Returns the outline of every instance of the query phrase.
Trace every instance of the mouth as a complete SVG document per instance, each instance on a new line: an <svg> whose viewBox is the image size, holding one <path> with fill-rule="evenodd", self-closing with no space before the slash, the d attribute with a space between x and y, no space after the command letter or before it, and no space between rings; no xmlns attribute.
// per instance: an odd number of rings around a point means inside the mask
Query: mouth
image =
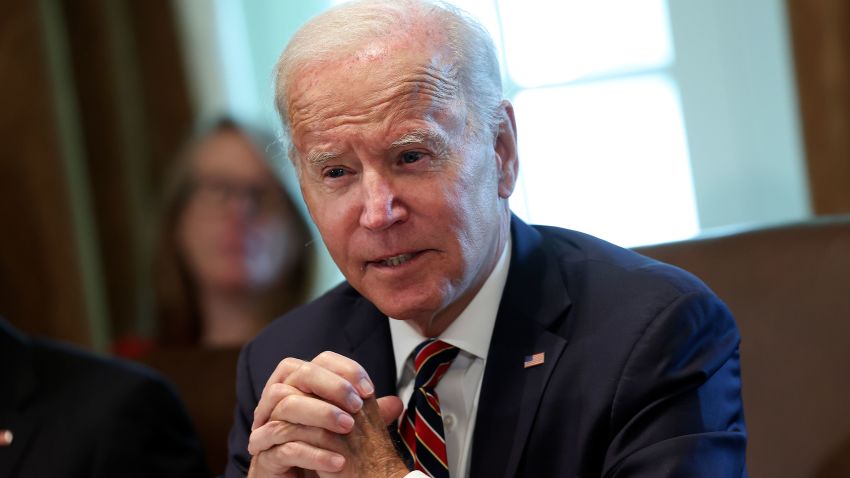
<svg viewBox="0 0 850 478"><path fill-rule="evenodd" d="M406 262L415 256L412 254L402 254L400 255L394 256L383 260L379 262L381 265L386 266L393 267L398 266Z"/></svg>
<svg viewBox="0 0 850 478"><path fill-rule="evenodd" d="M416 252L407 252L381 258L366 263L367 266L375 266L383 268L395 268L411 262L427 251L418 251Z"/></svg>

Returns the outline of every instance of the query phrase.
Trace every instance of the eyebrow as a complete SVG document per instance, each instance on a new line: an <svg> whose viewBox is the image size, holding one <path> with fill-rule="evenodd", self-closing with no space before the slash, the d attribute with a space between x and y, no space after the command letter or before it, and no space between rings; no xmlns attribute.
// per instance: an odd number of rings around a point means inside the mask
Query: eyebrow
<svg viewBox="0 0 850 478"><path fill-rule="evenodd" d="M417 129L407 133L391 143L390 148L393 149L416 144L429 144L438 154L445 152L448 148L448 140L444 135L433 130L427 129ZM341 157L340 153L330 152L318 152L314 151L309 153L306 158L307 164L320 166L326 163Z"/></svg>
<svg viewBox="0 0 850 478"><path fill-rule="evenodd" d="M308 164L315 165L321 165L337 158L341 156L337 153L329 152L310 152L307 156L306 161L307 159Z"/></svg>
<svg viewBox="0 0 850 478"><path fill-rule="evenodd" d="M389 148L398 148L414 144L427 144L431 146L440 153L448 149L448 140L444 135L433 130L427 129L418 129L409 132L400 137L391 144Z"/></svg>

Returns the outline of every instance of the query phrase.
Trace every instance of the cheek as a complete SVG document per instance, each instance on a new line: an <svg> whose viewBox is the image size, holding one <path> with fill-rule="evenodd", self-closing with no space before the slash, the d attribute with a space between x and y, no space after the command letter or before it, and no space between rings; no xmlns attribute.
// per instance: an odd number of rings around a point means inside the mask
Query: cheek
<svg viewBox="0 0 850 478"><path fill-rule="evenodd" d="M176 235L177 246L179 255L182 257L192 276L202 275L208 267L209 259L209 241L205 240L206 233L203 222L195 220L189 213L181 219L178 225Z"/></svg>
<svg viewBox="0 0 850 478"><path fill-rule="evenodd" d="M494 164L487 161L486 155L481 155L473 161L466 162L460 170L456 181L452 182L446 193L448 203L447 208L451 210L450 216L454 219L457 238L463 259L467 266L479 261L476 258L487 253L486 245L492 241L494 232L498 230L500 216L496 213L499 209L498 173Z"/></svg>
<svg viewBox="0 0 850 478"><path fill-rule="evenodd" d="M199 220L192 213L189 209L178 222L177 233L177 241L180 253L185 257L194 262L194 256L199 255L199 250L203 248L205 242L203 237L206 235L204 222Z"/></svg>

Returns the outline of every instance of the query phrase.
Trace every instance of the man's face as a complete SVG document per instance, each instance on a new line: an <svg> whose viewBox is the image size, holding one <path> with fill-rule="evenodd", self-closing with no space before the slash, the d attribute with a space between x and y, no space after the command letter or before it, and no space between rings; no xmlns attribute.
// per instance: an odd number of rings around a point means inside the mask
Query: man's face
<svg viewBox="0 0 850 478"><path fill-rule="evenodd" d="M309 210L333 258L351 285L390 317L412 321L426 336L440 333L463 310L492 270L508 235L509 214L507 204L516 171L515 148L512 126L507 148L502 134L470 135L467 112L459 98L459 87L437 48L422 47L422 42L400 41L369 46L342 61L303 67L289 87L289 109L301 188Z"/></svg>

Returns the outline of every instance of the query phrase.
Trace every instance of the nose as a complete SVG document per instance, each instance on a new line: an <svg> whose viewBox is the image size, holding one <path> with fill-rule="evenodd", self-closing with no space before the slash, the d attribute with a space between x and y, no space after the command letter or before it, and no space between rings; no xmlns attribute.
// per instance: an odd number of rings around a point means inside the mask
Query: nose
<svg viewBox="0 0 850 478"><path fill-rule="evenodd" d="M380 172L363 172L363 206L360 218L360 225L366 229L378 231L386 229L397 223L404 222L407 218L408 212L397 196L396 189L389 178L384 177Z"/></svg>

